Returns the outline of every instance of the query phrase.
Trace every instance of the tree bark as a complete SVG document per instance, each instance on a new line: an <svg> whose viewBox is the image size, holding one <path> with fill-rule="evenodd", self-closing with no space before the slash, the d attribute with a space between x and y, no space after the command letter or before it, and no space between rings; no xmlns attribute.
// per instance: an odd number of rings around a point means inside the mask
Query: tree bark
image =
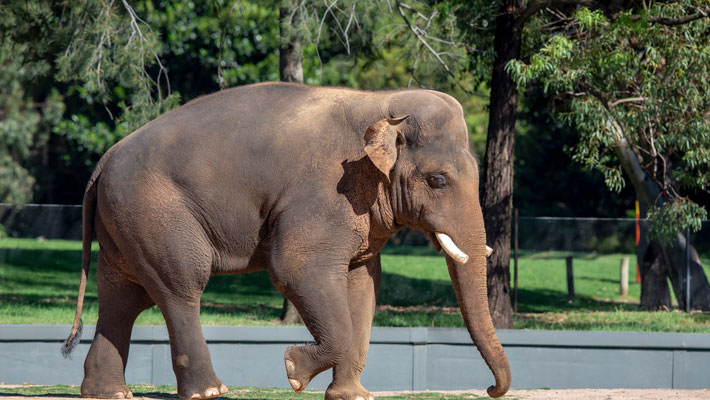
<svg viewBox="0 0 710 400"><path fill-rule="evenodd" d="M302 43L301 34L297 31L302 28L303 20L302 12L298 7L298 2L291 0L283 0L280 9L279 30L280 28L281 41L279 49L280 61L280 80L284 82L290 82L303 83L303 66Z"/></svg>
<svg viewBox="0 0 710 400"><path fill-rule="evenodd" d="M660 246L656 243L651 243L646 249L645 253L639 266L642 274L641 295L639 309L647 311L671 310L671 301L667 278L668 274L663 258L663 254Z"/></svg>
<svg viewBox="0 0 710 400"><path fill-rule="evenodd" d="M513 187L513 158L515 127L518 97L517 87L505 69L508 62L520 58L521 38L521 28L516 26L514 7L516 2L506 1L502 6L500 14L496 19L496 26L494 44L496 55L493 66L489 112L489 123L484 164L485 172L482 201L482 206L488 244L494 251L487 261L487 283L489 308L495 328L513 328L512 311L510 300L510 247Z"/></svg>
<svg viewBox="0 0 710 400"><path fill-rule="evenodd" d="M281 41L279 49L280 65L280 80L284 82L290 82L303 83L303 62L301 38L298 31L303 22L302 10L298 9L298 2L293 0L282 0L279 12L279 26L281 37ZM295 306L285 296L281 314L279 318L282 323L289 324L303 324L303 321Z"/></svg>

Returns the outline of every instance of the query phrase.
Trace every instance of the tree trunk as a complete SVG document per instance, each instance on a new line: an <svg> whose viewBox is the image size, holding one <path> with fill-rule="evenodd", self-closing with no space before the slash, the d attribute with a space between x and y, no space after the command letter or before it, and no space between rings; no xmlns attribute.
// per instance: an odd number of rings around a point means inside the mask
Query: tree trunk
<svg viewBox="0 0 710 400"><path fill-rule="evenodd" d="M639 266L641 271L642 277L640 308L642 310L649 311L670 310L671 306L671 301L667 278L668 274L663 258L663 254L659 245L655 242L648 246L647 245L645 253Z"/></svg>
<svg viewBox="0 0 710 400"><path fill-rule="evenodd" d="M689 250L690 256L686 266L686 236L679 232L673 242L665 248L669 261L670 267L670 277L674 290L678 304L679 309L686 310L686 302L687 288L686 283L687 267L690 277L690 309L697 310L710 311L710 285L704 271L698 254L692 243Z"/></svg>
<svg viewBox="0 0 710 400"><path fill-rule="evenodd" d="M618 135L617 145L615 148L617 156L620 160L624 171L631 181L637 193L638 198L648 210L654 206L663 207L659 193L659 188L648 176L642 168L636 155L630 148L621 131L621 127L617 125ZM671 281L676 298L680 309L685 309L686 299L686 236L679 232L673 240L667 244L656 243L659 247L663 256L662 260L666 265L665 269ZM691 309L710 310L710 286L695 248L691 245L689 250L691 255L688 265L690 272ZM642 287L645 278L642 273Z"/></svg>
<svg viewBox="0 0 710 400"><path fill-rule="evenodd" d="M482 205L488 244L494 251L487 261L487 283L489 308L495 328L513 328L512 311L510 300L510 247L513 187L513 161L514 139L518 97L517 87L505 69L508 62L520 57L521 37L521 29L515 25L515 14L505 1L500 14L496 19L494 47L496 54L493 67L486 152L484 161L485 171Z"/></svg>
<svg viewBox="0 0 710 400"><path fill-rule="evenodd" d="M302 29L303 21L302 11L298 7L298 2L291 0L283 0L281 4L279 25L281 40L279 49L280 59L280 80L284 82L290 82L303 83L303 61L301 37L299 29Z"/></svg>
<svg viewBox="0 0 710 400"><path fill-rule="evenodd" d="M284 82L290 82L303 83L303 74L301 37L297 30L302 27L303 21L302 10L298 9L298 2L293 0L282 0L279 15L279 26L281 37L281 41L279 49L280 61L280 79ZM282 323L295 324L303 324L303 321L295 306L285 297L281 314L279 318Z"/></svg>

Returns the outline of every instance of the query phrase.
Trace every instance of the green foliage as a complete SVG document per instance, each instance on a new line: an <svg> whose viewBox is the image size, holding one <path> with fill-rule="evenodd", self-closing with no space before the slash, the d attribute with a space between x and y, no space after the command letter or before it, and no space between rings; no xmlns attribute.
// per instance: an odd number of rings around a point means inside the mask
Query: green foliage
<svg viewBox="0 0 710 400"><path fill-rule="evenodd" d="M573 151L573 159L602 173L609 188L618 192L624 185L619 148L627 146L638 160L644 172L658 187L663 199L649 215L652 234L665 239L673 236L678 229L699 229L700 220L707 217L707 211L689 198L679 195L678 190L708 190L710 183L710 122L708 118L710 87L710 21L704 17L685 24L667 24L662 21L685 17L698 7L706 6L705 2L684 1L668 3L655 3L647 10L627 10L609 17L600 11L579 8L564 30L552 31L544 41L544 45L528 62L514 61L506 67L521 88L532 81L542 86L543 90L568 100L555 112L559 118L577 129L581 138Z"/></svg>
<svg viewBox="0 0 710 400"><path fill-rule="evenodd" d="M578 142L579 136L576 130L555 116L553 111L555 102L553 97L544 95L541 90L529 89L522 98L516 123L514 193L513 205L520 209L520 215L525 216L600 217L615 217L624 216L627 210L633 210L635 195L632 186L625 186L619 194L604 189L604 177L582 163L574 162L570 151Z"/></svg>
<svg viewBox="0 0 710 400"><path fill-rule="evenodd" d="M672 199L672 204L666 204L665 207L659 207L650 211L648 217L650 221L649 232L650 238L668 241L676 235L679 230L683 232L689 230L693 232L697 232L701 229L702 221L707 218L707 213L704 208L686 198Z"/></svg>
<svg viewBox="0 0 710 400"><path fill-rule="evenodd" d="M22 203L30 200L32 196L32 186L35 180L25 164L34 154L37 147L47 142L53 124L58 122L64 110L61 95L54 89L40 102L35 101L24 89L25 85L36 78L44 69L43 65L35 63L23 64L23 56L27 51L27 45L14 45L5 40L0 43L0 80L1 84L0 89L0 202ZM0 20L7 15L0 11Z"/></svg>
<svg viewBox="0 0 710 400"><path fill-rule="evenodd" d="M295 2L303 12L303 24L296 24L296 29L279 32L279 1L230 1L150 0L94 2L8 0L0 9L0 76L4 85L0 88L0 201L78 203L92 166L110 146L150 120L185 101L226 87L279 79L279 45L297 36L303 41L305 83L377 89L423 86L451 92L464 103L479 151L483 140L482 95L471 97L454 80L463 80L468 63L468 48L460 45L455 11L465 8L447 3L414 2L402 11L412 26L453 69L449 74L406 25L395 4L341 1L336 4Z"/></svg>

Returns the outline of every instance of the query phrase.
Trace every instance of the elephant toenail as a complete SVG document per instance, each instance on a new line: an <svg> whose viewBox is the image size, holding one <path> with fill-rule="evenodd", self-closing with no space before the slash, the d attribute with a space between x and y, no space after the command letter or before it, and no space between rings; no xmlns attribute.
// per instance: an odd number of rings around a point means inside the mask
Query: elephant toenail
<svg viewBox="0 0 710 400"><path fill-rule="evenodd" d="M302 387L301 382L295 379L288 379L289 382L291 386L295 392L299 393L302 391Z"/></svg>
<svg viewBox="0 0 710 400"><path fill-rule="evenodd" d="M118 399L123 399L125 398L125 394L122 392L118 392L115 394L115 398Z"/></svg>
<svg viewBox="0 0 710 400"><path fill-rule="evenodd" d="M126 399L132 399L133 397L133 393L129 391L126 395Z"/></svg>
<svg viewBox="0 0 710 400"><path fill-rule="evenodd" d="M192 399L201 399L202 397L199 393L195 393L188 398Z"/></svg>
<svg viewBox="0 0 710 400"><path fill-rule="evenodd" d="M217 396L219 395L219 392L217 388L208 388L205 392L204 398L205 396L205 398Z"/></svg>
<svg viewBox="0 0 710 400"><path fill-rule="evenodd" d="M226 385L222 384L221 385L219 389L220 394L224 394L228 392L228 387L227 389Z"/></svg>
<svg viewBox="0 0 710 400"><path fill-rule="evenodd" d="M288 376L292 375L295 371L295 365L293 361L289 359L286 359L285 361L285 365L287 373Z"/></svg>

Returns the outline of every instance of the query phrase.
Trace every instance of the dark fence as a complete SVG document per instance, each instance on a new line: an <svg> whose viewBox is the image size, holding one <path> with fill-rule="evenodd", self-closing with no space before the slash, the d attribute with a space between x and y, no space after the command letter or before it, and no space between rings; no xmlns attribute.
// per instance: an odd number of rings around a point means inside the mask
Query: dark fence
<svg viewBox="0 0 710 400"><path fill-rule="evenodd" d="M519 217L519 246L521 250L536 251L559 251L609 253L635 253L635 239L636 221L631 218L576 218L548 217ZM20 205L0 203L0 225L3 225L7 236L12 237L81 240L81 205L26 204ZM390 244L399 245L425 246L429 244L429 237L423 233L412 229L405 228L391 237ZM710 222L706 221L699 232L691 234L691 243L701 255L710 254ZM638 223L643 230L646 222L641 220Z"/></svg>
<svg viewBox="0 0 710 400"><path fill-rule="evenodd" d="M544 258L548 260L547 265L554 263L559 264L559 274L565 274L565 264L569 272L578 271L582 264L574 260L588 259L607 254L619 254L617 266L621 264L623 257L628 257L629 280L633 284L636 280L638 259L642 259L645 248L643 237L646 230L646 222L642 220L638 221L632 218L571 218L549 217L519 217L517 221L517 241L520 254L529 258ZM0 204L0 222L5 232L0 234L12 237L81 240L81 205L22 205ZM421 232L411 229L403 229L390 238L389 245L428 246L430 238ZM706 221L699 232L690 234L690 243L697 251L706 265L710 256L710 222ZM637 231L641 233L641 244L637 246ZM515 234L512 239L511 250L515 248ZM573 285L574 277L569 276L569 285ZM514 271L514 261L510 268ZM516 232L515 225L511 231ZM514 286L513 279L510 286Z"/></svg>
<svg viewBox="0 0 710 400"><path fill-rule="evenodd" d="M34 204L20 205L0 203L0 223L4 228L6 234L11 237L56 239L81 240L81 205L66 205Z"/></svg>

